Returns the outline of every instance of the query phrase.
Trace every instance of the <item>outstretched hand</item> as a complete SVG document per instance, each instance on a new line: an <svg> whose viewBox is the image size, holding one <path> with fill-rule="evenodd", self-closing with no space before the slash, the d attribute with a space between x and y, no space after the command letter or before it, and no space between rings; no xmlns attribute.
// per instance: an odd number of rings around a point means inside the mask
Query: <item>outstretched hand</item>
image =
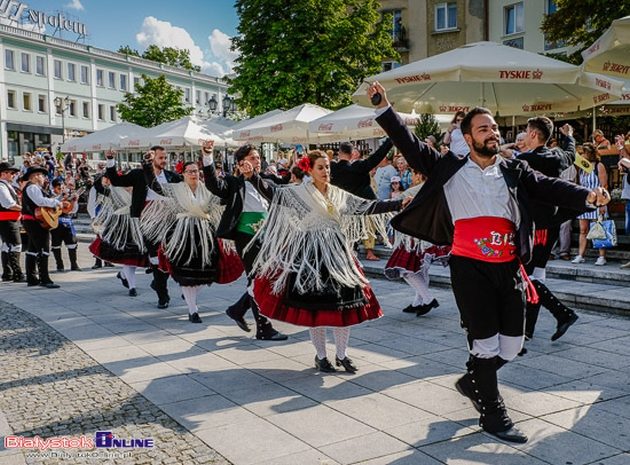
<svg viewBox="0 0 630 465"><path fill-rule="evenodd" d="M378 81L376 81L370 85L367 90L367 94L371 101L376 94L380 94L381 98L379 103L375 106L378 108L384 108L390 105L390 102L388 101L385 89Z"/></svg>
<svg viewBox="0 0 630 465"><path fill-rule="evenodd" d="M597 187L588 194L587 198L587 202L597 207L601 207L607 205L611 199L610 195L607 190L601 187Z"/></svg>

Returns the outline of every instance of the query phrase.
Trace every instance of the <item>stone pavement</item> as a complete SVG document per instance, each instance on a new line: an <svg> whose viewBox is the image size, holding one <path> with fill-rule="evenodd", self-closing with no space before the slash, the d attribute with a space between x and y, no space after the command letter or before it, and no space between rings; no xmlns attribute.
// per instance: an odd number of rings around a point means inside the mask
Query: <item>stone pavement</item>
<svg viewBox="0 0 630 465"><path fill-rule="evenodd" d="M137 272L139 297L130 298L115 278L115 269L52 275L63 287L57 291L12 284L0 284L0 387L0 435L13 434L27 436L93 435L98 430L112 431L117 438L155 438L155 447L147 452L134 450L123 456L93 459L88 463L155 464L231 463L241 465L425 464L630 465L630 318L581 311L578 323L559 341L549 342L554 326L550 314L542 312L535 339L528 345L529 353L504 367L499 374L502 392L512 416L530 437L528 444L515 446L497 441L480 431L475 410L452 387L466 361L465 343L450 290L434 289L441 306L420 319L399 310L410 302L410 290L401 283L373 279L373 285L387 316L352 329L349 353L361 370L356 375L316 373L312 365L314 352L305 329L277 323L278 328L292 335L288 342L259 342L237 328L222 311L243 292L244 282L204 289L200 296L203 325L190 324L175 284L170 283L172 306L165 310L156 309L154 293L148 289L149 276ZM76 458L43 459L26 455L30 450L0 449L0 464L27 463L85 463ZM81 264L92 264L82 245Z"/></svg>

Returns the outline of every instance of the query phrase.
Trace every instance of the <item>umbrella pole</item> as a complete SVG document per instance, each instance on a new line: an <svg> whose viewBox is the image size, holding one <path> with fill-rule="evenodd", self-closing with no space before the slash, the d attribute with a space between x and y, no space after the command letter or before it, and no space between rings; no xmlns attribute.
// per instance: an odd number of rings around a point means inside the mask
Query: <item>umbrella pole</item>
<svg viewBox="0 0 630 465"><path fill-rule="evenodd" d="M592 131L595 131L596 127L596 117L597 107L593 107L592 120Z"/></svg>
<svg viewBox="0 0 630 465"><path fill-rule="evenodd" d="M515 142L516 138L516 132L515 119L515 115L512 115L512 134Z"/></svg>

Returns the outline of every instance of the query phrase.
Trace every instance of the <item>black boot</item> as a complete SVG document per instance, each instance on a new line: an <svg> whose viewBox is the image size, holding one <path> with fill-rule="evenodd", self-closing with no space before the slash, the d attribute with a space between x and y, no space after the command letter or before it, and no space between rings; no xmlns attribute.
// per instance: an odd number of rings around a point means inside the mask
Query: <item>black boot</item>
<svg viewBox="0 0 630 465"><path fill-rule="evenodd" d="M21 268L20 263L20 252L9 252L9 266L11 267L13 275L13 282L24 282L24 275Z"/></svg>
<svg viewBox="0 0 630 465"><path fill-rule="evenodd" d="M235 321L238 327L244 331L248 332L252 331L244 318L245 314L250 307L250 296L246 291L237 302L227 308L225 313L226 313L228 317Z"/></svg>
<svg viewBox="0 0 630 465"><path fill-rule="evenodd" d="M62 257L62 252L60 247L58 248L52 248L52 252L55 259L57 272L58 271L64 271L64 265ZM40 272L41 274L41 269Z"/></svg>
<svg viewBox="0 0 630 465"><path fill-rule="evenodd" d="M95 262L93 266L92 265L92 269L99 269L103 267L103 263L101 259L97 257L95 257Z"/></svg>
<svg viewBox="0 0 630 465"><path fill-rule="evenodd" d="M561 302L553 294L544 284L535 280L533 282L539 297L540 304L549 310L557 321L557 325L556 332L552 335L551 340L554 341L563 336L572 324L573 325L577 320L578 316L576 313Z"/></svg>
<svg viewBox="0 0 630 465"><path fill-rule="evenodd" d="M532 340L539 313L541 305L540 303L533 304L528 302L526 306L525 319L525 336L526 340Z"/></svg>
<svg viewBox="0 0 630 465"><path fill-rule="evenodd" d="M71 270L74 271L82 271L78 264L77 259L77 248L69 248L68 251L70 261L71 265Z"/></svg>
<svg viewBox="0 0 630 465"><path fill-rule="evenodd" d="M38 259L38 263L40 280L40 286L42 286L50 289L59 288L60 286L56 284L51 280L49 275L48 268L49 256L42 252Z"/></svg>
<svg viewBox="0 0 630 465"><path fill-rule="evenodd" d="M280 341L288 339L286 335L281 333L274 329L270 321L264 316L260 315L258 307L256 303L253 298L250 301L252 312L255 318L257 331L256 335L256 339L261 340Z"/></svg>
<svg viewBox="0 0 630 465"><path fill-rule="evenodd" d="M156 267L158 266L153 266L153 279L150 286L156 293L158 297L158 303L157 307L161 309L167 308L170 302L170 299L167 286L168 274L163 272Z"/></svg>
<svg viewBox="0 0 630 465"><path fill-rule="evenodd" d="M37 261L38 257L30 253L26 253L25 260L26 277L28 286L36 286L40 284L40 281L37 275L36 266L37 268Z"/></svg>
<svg viewBox="0 0 630 465"><path fill-rule="evenodd" d="M480 426L487 432L503 440L518 443L525 443L528 439L513 423L509 417L502 398L499 394L497 376L497 368L506 362L498 361L496 357L488 359L484 359L472 356L470 360L469 364L469 374L473 385L472 392L481 410L481 414L479 422Z"/></svg>
<svg viewBox="0 0 630 465"><path fill-rule="evenodd" d="M2 281L9 281L13 280L13 275L11 267L9 261L9 252L2 251L1 254L1 260L3 271L2 275L1 277Z"/></svg>

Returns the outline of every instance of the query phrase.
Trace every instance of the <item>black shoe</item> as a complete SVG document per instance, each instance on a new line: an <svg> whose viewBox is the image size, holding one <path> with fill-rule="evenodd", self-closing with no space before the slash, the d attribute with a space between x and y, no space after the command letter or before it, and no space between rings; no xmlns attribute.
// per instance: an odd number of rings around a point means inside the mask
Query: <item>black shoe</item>
<svg viewBox="0 0 630 465"><path fill-rule="evenodd" d="M523 347L519 353L516 355L521 356L523 356L527 354L528 352L527 348Z"/></svg>
<svg viewBox="0 0 630 465"><path fill-rule="evenodd" d="M225 312L227 316L236 322L237 326L241 329L246 332L251 332L251 329L248 324L243 317L234 317L231 313L230 308L228 308Z"/></svg>
<svg viewBox="0 0 630 465"><path fill-rule="evenodd" d="M337 371L334 367L329 361L326 357L320 360L316 355L315 358L315 367L318 371L328 373L336 372Z"/></svg>
<svg viewBox="0 0 630 465"><path fill-rule="evenodd" d="M151 274L153 273L153 269L149 267L150 268L146 268L145 270L145 274Z"/></svg>
<svg viewBox="0 0 630 465"><path fill-rule="evenodd" d="M57 266L56 269L57 272L64 272L65 270L64 266Z"/></svg>
<svg viewBox="0 0 630 465"><path fill-rule="evenodd" d="M40 285L40 281L38 280L30 280L32 281L27 281L27 287L39 286Z"/></svg>
<svg viewBox="0 0 630 465"><path fill-rule="evenodd" d="M416 313L416 308L411 304L404 308L403 308L402 312L407 313Z"/></svg>
<svg viewBox="0 0 630 465"><path fill-rule="evenodd" d="M473 406L477 412L481 413L481 406L475 397L474 392L471 376L467 373L459 379L455 384L456 390L462 395L466 397L471 401Z"/></svg>
<svg viewBox="0 0 630 465"><path fill-rule="evenodd" d="M336 357L335 356L336 366L343 366L346 372L355 374L358 370L358 367L355 366L353 362L350 358L346 357L344 359L340 359Z"/></svg>
<svg viewBox="0 0 630 465"><path fill-rule="evenodd" d="M6 282L13 281L13 276L11 275L3 275L1 278L2 282Z"/></svg>
<svg viewBox="0 0 630 465"><path fill-rule="evenodd" d="M157 308L162 309L168 308L169 304L169 301L167 300L159 300L157 306Z"/></svg>
<svg viewBox="0 0 630 465"><path fill-rule="evenodd" d="M495 432L485 431L488 433L500 439L508 442L519 443L525 443L528 441L528 437L521 431L515 426L512 426L511 428L505 431L499 432Z"/></svg>
<svg viewBox="0 0 630 465"><path fill-rule="evenodd" d="M280 341L287 340L288 336L284 334L272 329L271 332L264 333L258 334L256 335L256 339L261 340L276 341Z"/></svg>
<svg viewBox="0 0 630 465"><path fill-rule="evenodd" d="M104 265L106 267L114 267L115 265L110 262L105 262Z"/></svg>
<svg viewBox="0 0 630 465"><path fill-rule="evenodd" d="M202 323L202 321L197 312L196 312L192 314L189 314L189 321L192 323Z"/></svg>
<svg viewBox="0 0 630 465"><path fill-rule="evenodd" d="M564 335L571 325L572 325L579 319L578 315L573 312L567 320L562 323L559 322L555 333L551 336L551 341L555 341Z"/></svg>
<svg viewBox="0 0 630 465"><path fill-rule="evenodd" d="M116 276L117 278L121 280L122 285L126 288L129 288L129 285L127 279L122 276L121 272L118 272Z"/></svg>
<svg viewBox="0 0 630 465"><path fill-rule="evenodd" d="M13 281L13 282L17 283L21 283L26 282L25 276L21 275L17 276L14 276Z"/></svg>
<svg viewBox="0 0 630 465"><path fill-rule="evenodd" d="M80 272L83 270L77 265L72 265L70 270L72 271L76 271Z"/></svg>
<svg viewBox="0 0 630 465"><path fill-rule="evenodd" d="M439 307L439 302L434 298L430 303L422 305L415 307L416 311L416 316L421 316L425 315L431 311L431 309Z"/></svg>
<svg viewBox="0 0 630 465"><path fill-rule="evenodd" d="M103 264L101 263L96 263L90 268L93 269L99 269L103 267Z"/></svg>
<svg viewBox="0 0 630 465"><path fill-rule="evenodd" d="M38 284L42 287L48 288L49 289L53 289L60 288L60 285L56 284L53 282L46 282L44 283L43 283Z"/></svg>
<svg viewBox="0 0 630 465"><path fill-rule="evenodd" d="M130 288L129 291L129 296L134 297L138 296L137 295L137 292L135 288Z"/></svg>

